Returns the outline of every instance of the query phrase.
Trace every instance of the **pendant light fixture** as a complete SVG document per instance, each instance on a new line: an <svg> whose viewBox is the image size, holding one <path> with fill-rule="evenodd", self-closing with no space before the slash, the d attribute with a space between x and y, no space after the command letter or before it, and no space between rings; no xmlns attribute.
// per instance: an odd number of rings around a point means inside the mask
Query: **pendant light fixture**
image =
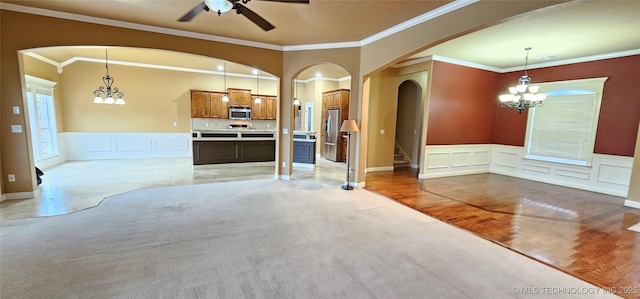
<svg viewBox="0 0 640 299"><path fill-rule="evenodd" d="M256 91L257 95L254 101L254 103L258 104L262 103L261 99L259 95L259 71L255 70L254 71L256 75L257 83L257 87Z"/></svg>
<svg viewBox="0 0 640 299"><path fill-rule="evenodd" d="M509 107L515 109L518 113L522 113L524 110L538 106L542 106L544 100L546 99L547 95L543 93L538 93L540 86L530 86L531 78L529 77L527 72L529 51L533 48L530 47L524 48L527 52L525 59L525 74L519 78L518 85L509 88L510 94L504 94L499 96L499 100L503 107Z"/></svg>
<svg viewBox="0 0 640 299"><path fill-rule="evenodd" d="M95 97L93 103L98 104L109 104L124 105L125 101L123 98L124 94L116 87L112 87L115 79L109 75L108 64L108 56L107 49L105 49L105 57L106 75L102 79L105 85L106 86L101 86L96 90L93 93Z"/></svg>
<svg viewBox="0 0 640 299"><path fill-rule="evenodd" d="M224 77L224 91L225 93L221 100L223 102L229 102L228 91L226 85L226 63L225 61L223 65Z"/></svg>
<svg viewBox="0 0 640 299"><path fill-rule="evenodd" d="M301 105L301 101L297 98L297 79L294 79L294 99L293 103L295 106L299 106Z"/></svg>

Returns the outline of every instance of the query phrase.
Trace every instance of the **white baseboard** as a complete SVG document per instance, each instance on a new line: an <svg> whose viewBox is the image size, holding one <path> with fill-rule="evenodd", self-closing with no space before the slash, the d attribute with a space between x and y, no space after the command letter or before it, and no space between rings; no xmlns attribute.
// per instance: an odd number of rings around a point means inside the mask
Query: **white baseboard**
<svg viewBox="0 0 640 299"><path fill-rule="evenodd" d="M629 200L625 200L624 205L624 206L633 208L640 209L640 202Z"/></svg>
<svg viewBox="0 0 640 299"><path fill-rule="evenodd" d="M303 163L293 162L292 164L294 168L307 168L314 169L316 165L315 164Z"/></svg>
<svg viewBox="0 0 640 299"><path fill-rule="evenodd" d="M30 199L35 198L38 194L38 190L30 192L24 192L6 193L2 195L2 201L7 200L13 200Z"/></svg>
<svg viewBox="0 0 640 299"><path fill-rule="evenodd" d="M365 173L375 172L392 171L394 170L394 167L392 166L386 166L382 167L373 167L367 168L365 169Z"/></svg>

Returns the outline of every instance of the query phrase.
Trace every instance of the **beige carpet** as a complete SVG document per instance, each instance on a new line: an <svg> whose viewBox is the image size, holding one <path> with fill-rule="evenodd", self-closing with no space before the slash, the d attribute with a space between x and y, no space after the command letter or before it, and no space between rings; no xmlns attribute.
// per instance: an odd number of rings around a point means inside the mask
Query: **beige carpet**
<svg viewBox="0 0 640 299"><path fill-rule="evenodd" d="M0 298L507 298L520 297L524 293L544 293L555 298L585 298L584 292L595 298L605 298L600 290L594 286L497 245L417 212L388 199L365 190L346 191L320 182L258 180L247 182L234 182L144 189L109 197L100 206L67 215L4 221L0 233Z"/></svg>

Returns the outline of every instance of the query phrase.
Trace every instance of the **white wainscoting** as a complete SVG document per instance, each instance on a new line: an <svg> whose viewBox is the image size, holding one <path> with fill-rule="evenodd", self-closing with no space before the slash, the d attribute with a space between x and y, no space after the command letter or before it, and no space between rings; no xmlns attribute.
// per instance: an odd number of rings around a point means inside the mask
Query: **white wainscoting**
<svg viewBox="0 0 640 299"><path fill-rule="evenodd" d="M493 145L493 150L491 154L491 162L490 172L505 175L585 190L623 197L627 196L630 182L633 157L593 154L591 167L580 166L526 159L524 147L501 145Z"/></svg>
<svg viewBox="0 0 640 299"><path fill-rule="evenodd" d="M192 157L192 141L190 133L137 133L83 132L66 132L64 136L67 160L121 159L126 158L181 157Z"/></svg>
<svg viewBox="0 0 640 299"><path fill-rule="evenodd" d="M425 169L419 175L420 178L429 178L451 176L482 173L488 173L490 169L492 146L491 144L473 144L469 145L449 145L425 146Z"/></svg>
<svg viewBox="0 0 640 299"><path fill-rule="evenodd" d="M594 154L592 160L592 166L588 167L526 159L524 147L490 144L481 144L477 145L453 145L425 146L425 169L421 170L418 178L430 178L482 173L494 173L590 191L623 197L627 197L631 176L633 158L621 156Z"/></svg>

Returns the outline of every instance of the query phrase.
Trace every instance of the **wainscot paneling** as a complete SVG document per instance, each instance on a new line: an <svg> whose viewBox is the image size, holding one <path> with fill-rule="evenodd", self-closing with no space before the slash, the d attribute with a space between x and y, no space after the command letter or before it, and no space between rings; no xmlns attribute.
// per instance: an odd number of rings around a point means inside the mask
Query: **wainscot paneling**
<svg viewBox="0 0 640 299"><path fill-rule="evenodd" d="M525 158L525 151L523 147L492 144L483 144L479 145L442 145L425 147L425 162L426 168L420 170L419 178L429 178L462 175L480 173L493 173L537 181L623 197L627 196L630 182L633 158L629 157L595 154L592 156L592 166L580 166L534 160Z"/></svg>
<svg viewBox="0 0 640 299"><path fill-rule="evenodd" d="M578 166L559 163L540 161L525 158L525 148L516 146L493 145L492 160L489 172L506 175L585 190L624 197L628 194L633 158L618 156L593 154L591 166Z"/></svg>
<svg viewBox="0 0 640 299"><path fill-rule="evenodd" d="M491 160L492 144L474 144L472 145L448 145L426 146L425 149L426 168L419 175L420 178L427 178L462 175L468 174L485 173L489 172Z"/></svg>
<svg viewBox="0 0 640 299"><path fill-rule="evenodd" d="M73 160L111 159L134 158L175 157L191 157L192 153L191 146L191 133L115 133L93 132L66 132L64 137L66 152L66 160Z"/></svg>

